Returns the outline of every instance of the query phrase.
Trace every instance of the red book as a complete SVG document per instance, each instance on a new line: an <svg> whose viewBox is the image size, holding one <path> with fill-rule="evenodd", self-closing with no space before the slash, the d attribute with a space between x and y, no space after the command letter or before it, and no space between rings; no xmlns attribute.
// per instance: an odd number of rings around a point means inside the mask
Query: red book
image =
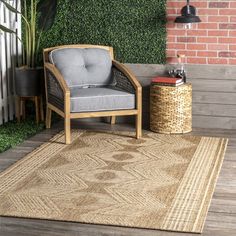
<svg viewBox="0 0 236 236"><path fill-rule="evenodd" d="M157 83L172 84L177 84L182 82L183 81L182 78L178 78L166 77L157 77L152 79L152 83Z"/></svg>

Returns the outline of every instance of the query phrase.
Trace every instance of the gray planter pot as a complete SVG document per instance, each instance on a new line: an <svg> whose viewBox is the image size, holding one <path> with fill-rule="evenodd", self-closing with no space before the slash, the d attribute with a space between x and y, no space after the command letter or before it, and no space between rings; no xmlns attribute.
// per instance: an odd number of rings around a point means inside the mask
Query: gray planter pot
<svg viewBox="0 0 236 236"><path fill-rule="evenodd" d="M21 96L37 96L41 95L42 91L43 79L43 68L29 68L19 67L21 68L16 68L15 73L15 87L16 95Z"/></svg>

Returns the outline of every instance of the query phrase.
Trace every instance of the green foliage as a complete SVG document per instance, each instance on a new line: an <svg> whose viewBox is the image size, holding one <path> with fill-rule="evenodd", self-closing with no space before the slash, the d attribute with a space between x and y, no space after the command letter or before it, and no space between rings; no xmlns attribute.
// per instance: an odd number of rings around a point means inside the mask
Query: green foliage
<svg viewBox="0 0 236 236"><path fill-rule="evenodd" d="M21 15L23 26L23 36L22 34L23 40L18 39L22 42L23 52L22 58L23 60L23 65L26 65L28 67L36 67L36 61L38 58L38 51L40 44L41 35L43 31L50 29L54 21L56 14L57 4L57 0L21 0L21 5L22 7L21 12L19 11L11 5L12 3L6 0L0 0L10 12L16 13ZM0 24L0 31L16 34L17 32L10 29Z"/></svg>
<svg viewBox="0 0 236 236"><path fill-rule="evenodd" d="M122 62L131 63L165 63L166 55L165 56L166 42L166 0L101 0L97 1L93 0L59 0L56 18L53 26L50 30L43 34L41 48L44 48L58 45L69 44L90 44L109 45L114 47L115 55L116 59Z"/></svg>
<svg viewBox="0 0 236 236"><path fill-rule="evenodd" d="M33 119L28 119L23 122L17 123L16 121L12 121L7 123L0 126L0 153L20 143L29 137L35 134L40 131L44 128L44 124L42 123L38 125L35 124L35 120L32 118Z"/></svg>

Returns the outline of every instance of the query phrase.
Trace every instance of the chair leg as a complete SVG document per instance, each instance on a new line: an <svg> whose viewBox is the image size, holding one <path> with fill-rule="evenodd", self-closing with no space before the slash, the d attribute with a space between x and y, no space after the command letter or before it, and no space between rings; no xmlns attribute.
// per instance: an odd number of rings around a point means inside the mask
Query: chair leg
<svg viewBox="0 0 236 236"><path fill-rule="evenodd" d="M112 125L114 125L116 122L116 116L111 116L110 123Z"/></svg>
<svg viewBox="0 0 236 236"><path fill-rule="evenodd" d="M20 114L22 115L22 119L25 120L26 116L25 111L25 102L26 101L22 100L20 102Z"/></svg>
<svg viewBox="0 0 236 236"><path fill-rule="evenodd" d="M40 110L39 105L39 97L37 96L34 97L35 108L36 122L36 124L39 124L40 117L39 110Z"/></svg>
<svg viewBox="0 0 236 236"><path fill-rule="evenodd" d="M142 117L141 113L140 113L136 115L136 138L139 139L142 135Z"/></svg>
<svg viewBox="0 0 236 236"><path fill-rule="evenodd" d="M66 144L70 144L71 142L71 130L70 117L65 117L65 142Z"/></svg>
<svg viewBox="0 0 236 236"><path fill-rule="evenodd" d="M46 114L46 128L51 128L51 113L52 113L51 109L47 107Z"/></svg>
<svg viewBox="0 0 236 236"><path fill-rule="evenodd" d="M43 103L43 99L41 95L40 97L40 111L41 121L44 121L44 114Z"/></svg>
<svg viewBox="0 0 236 236"><path fill-rule="evenodd" d="M20 122L21 118L21 109L20 105L21 107L20 97L16 96L15 100L15 104L16 114L17 122Z"/></svg>

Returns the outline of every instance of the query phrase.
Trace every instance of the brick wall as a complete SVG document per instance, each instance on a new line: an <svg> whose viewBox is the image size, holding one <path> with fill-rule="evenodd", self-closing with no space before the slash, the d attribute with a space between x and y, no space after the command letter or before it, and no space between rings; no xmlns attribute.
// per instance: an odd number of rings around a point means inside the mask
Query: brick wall
<svg viewBox="0 0 236 236"><path fill-rule="evenodd" d="M176 58L177 54L186 54L185 62L189 64L223 64L236 65L236 0L225 0L221 1L217 0L206 0L190 1L191 4L197 8L197 15L201 18L202 22L198 24L193 24L192 29L185 29L180 25L173 23L174 20L180 13L181 8L186 4L186 0L167 0L167 17L168 21L167 26L167 54L168 62L176 62Z"/></svg>

